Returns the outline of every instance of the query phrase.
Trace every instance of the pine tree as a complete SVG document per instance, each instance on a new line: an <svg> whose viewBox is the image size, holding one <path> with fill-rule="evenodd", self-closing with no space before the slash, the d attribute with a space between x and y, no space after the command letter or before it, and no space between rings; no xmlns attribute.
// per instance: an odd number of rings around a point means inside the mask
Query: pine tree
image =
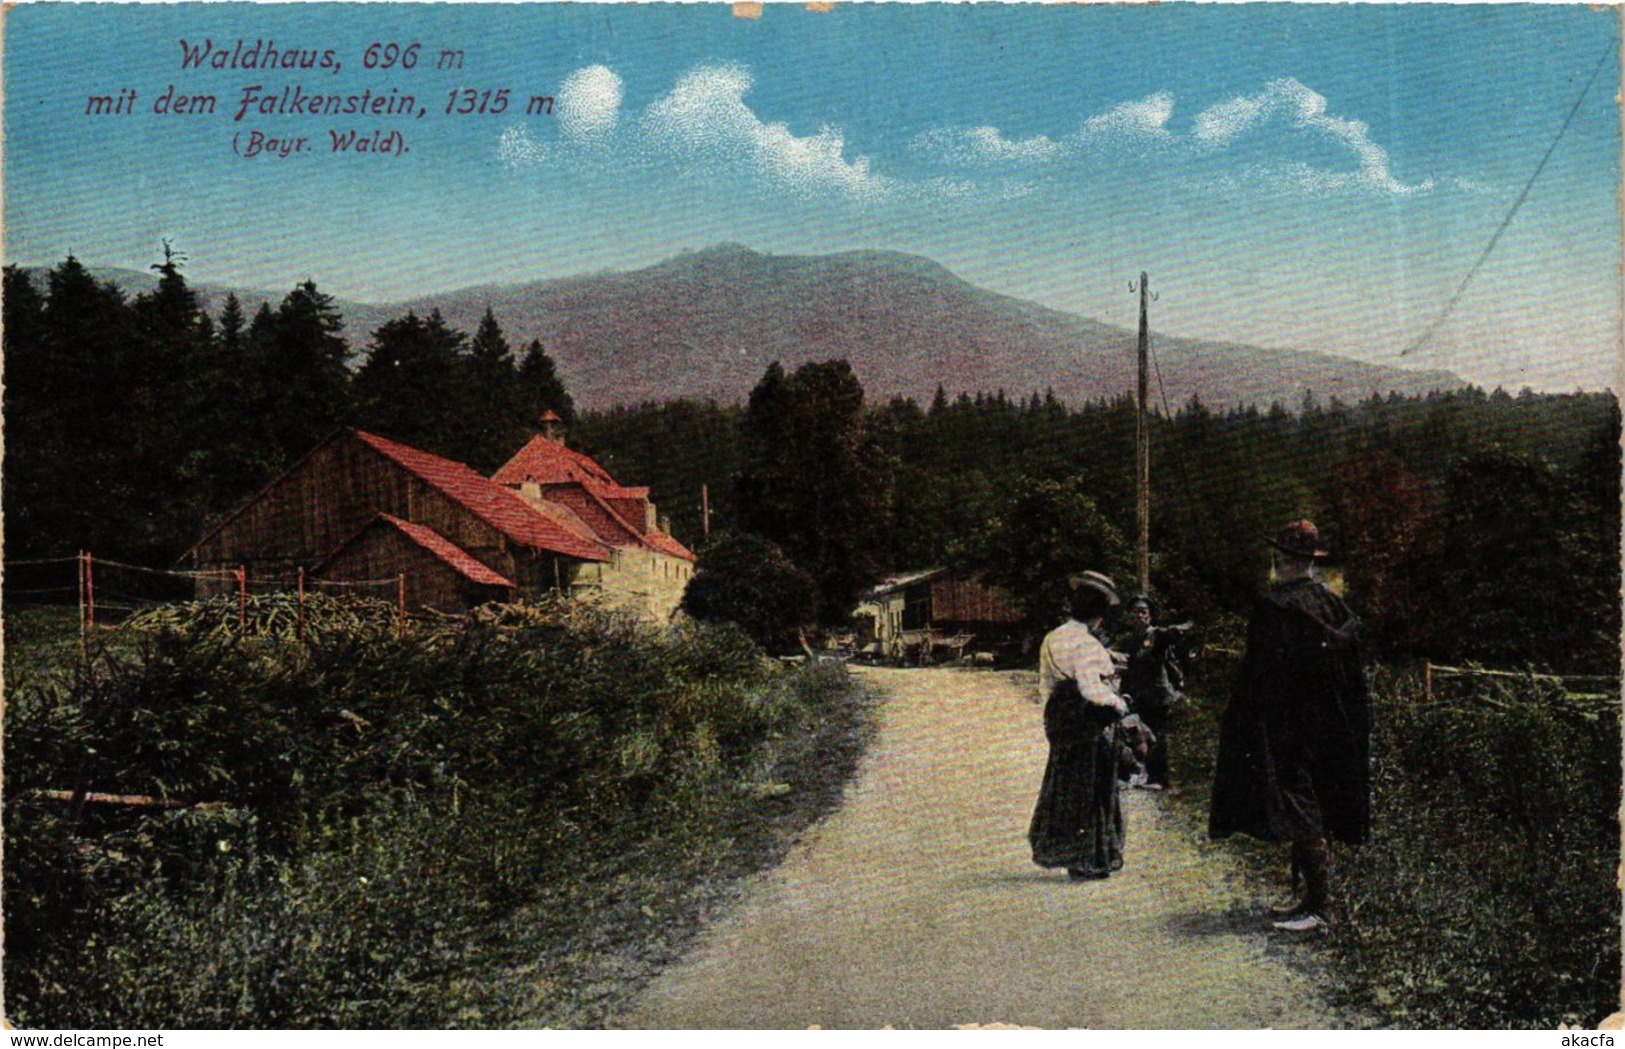
<svg viewBox="0 0 1625 1049"><path fill-rule="evenodd" d="M355 376L354 392L358 425L404 443L453 458L465 451L461 444L461 428L467 404L463 352L467 337L447 325L437 309L424 319L412 312L384 324L373 333L367 359Z"/></svg>
<svg viewBox="0 0 1625 1049"><path fill-rule="evenodd" d="M160 275L156 288L137 296L132 305L135 335L125 410L128 428L122 476L130 483L124 504L132 527L125 538L143 560L168 560L183 550L181 537L196 532L214 487L212 455L222 436L218 430L231 415L223 402L225 370L214 357L213 325L181 271L186 258L165 241L162 261L151 267Z"/></svg>
<svg viewBox="0 0 1625 1049"><path fill-rule="evenodd" d="M739 485L739 510L744 528L773 540L816 581L820 595L820 621L833 625L846 621L860 593L877 579L885 564L893 464L869 433L863 409L863 389L844 360L804 364L789 379L775 361L751 395L744 426L747 465Z"/></svg>
<svg viewBox="0 0 1625 1049"><path fill-rule="evenodd" d="M518 369L518 386L521 409L529 425L534 426L534 420L550 409L568 424L574 421L574 403L556 370L555 362L545 351L539 340L533 340L528 347Z"/></svg>
<svg viewBox="0 0 1625 1049"><path fill-rule="evenodd" d="M229 292L225 301L218 326L219 336L223 350L234 359L242 349L244 341L245 318L238 298L235 292Z"/></svg>
<svg viewBox="0 0 1625 1049"><path fill-rule="evenodd" d="M536 427L536 417L526 412L520 398L519 377L513 354L500 325L489 306L469 346L466 362L466 377L463 387L465 404L456 442L456 458L484 472L494 470L525 442Z"/></svg>
<svg viewBox="0 0 1625 1049"><path fill-rule="evenodd" d="M258 315L250 330L255 347L256 384L271 431L271 442L282 464L290 463L328 436L351 415L350 378L346 365L348 346L342 335L343 321L330 296L319 291L315 282L307 280L289 292L275 312L268 315L263 325Z"/></svg>
<svg viewBox="0 0 1625 1049"><path fill-rule="evenodd" d="M130 310L117 286L100 283L71 255L49 274L41 342L42 360L35 396L48 432L38 490L15 493L40 512L39 539L57 553L81 547L125 553L126 514L132 492L126 470L129 439L125 409L132 389L132 339ZM13 465L9 457L31 439L14 431L8 441L8 474Z"/></svg>

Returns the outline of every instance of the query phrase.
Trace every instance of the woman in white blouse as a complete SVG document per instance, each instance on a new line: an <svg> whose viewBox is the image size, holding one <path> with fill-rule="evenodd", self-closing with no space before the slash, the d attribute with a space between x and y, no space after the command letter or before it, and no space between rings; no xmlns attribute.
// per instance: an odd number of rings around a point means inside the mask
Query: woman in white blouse
<svg viewBox="0 0 1625 1049"><path fill-rule="evenodd" d="M1074 880L1101 879L1123 866L1124 827L1118 791L1117 750L1111 727L1127 713L1127 705L1114 689L1115 668L1106 649L1096 635L1106 614L1120 602L1113 582L1101 573L1086 572L1076 582L1070 600L1070 619L1045 637L1039 653L1040 686L1045 703L1045 731L1050 743L1049 759L1029 833L1035 863L1046 868L1065 868Z"/></svg>

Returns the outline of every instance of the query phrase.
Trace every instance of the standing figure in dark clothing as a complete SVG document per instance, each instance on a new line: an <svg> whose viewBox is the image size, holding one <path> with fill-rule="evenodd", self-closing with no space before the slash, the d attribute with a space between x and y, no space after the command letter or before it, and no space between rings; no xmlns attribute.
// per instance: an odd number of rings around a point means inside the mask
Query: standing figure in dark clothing
<svg viewBox="0 0 1625 1049"><path fill-rule="evenodd" d="M1370 706L1357 620L1341 599L1314 578L1313 561L1324 556L1314 524L1300 520L1285 527L1273 541L1275 581L1252 615L1237 691L1222 721L1209 830L1214 839L1240 832L1265 840L1291 842L1293 872L1302 874L1306 893L1294 906L1277 910L1277 929L1314 932L1330 925L1330 838L1354 845L1367 840L1370 823L1369 766Z"/></svg>
<svg viewBox="0 0 1625 1049"><path fill-rule="evenodd" d="M1034 862L1046 868L1064 867L1074 880L1101 879L1123 866L1124 823L1119 797L1117 771L1118 746L1112 729L1127 712L1127 705L1111 685L1116 673L1109 654L1095 635L1108 611L1120 601L1111 580L1100 573L1086 572L1075 582L1069 605L1070 619L1045 637L1039 652L1040 698L1046 700L1044 723L1050 750L1042 786L1029 831Z"/></svg>
<svg viewBox="0 0 1625 1049"><path fill-rule="evenodd" d="M1169 785L1167 729L1171 711L1184 698L1179 689L1183 682L1183 671L1179 661L1189 633L1189 624L1161 627L1153 625L1157 610L1150 596L1142 594L1131 599L1125 606L1127 622L1125 630L1115 638L1114 651L1121 654L1124 661L1120 679L1120 689L1134 714L1138 715L1155 737L1145 761L1144 779L1135 779L1135 785L1151 791L1165 790Z"/></svg>

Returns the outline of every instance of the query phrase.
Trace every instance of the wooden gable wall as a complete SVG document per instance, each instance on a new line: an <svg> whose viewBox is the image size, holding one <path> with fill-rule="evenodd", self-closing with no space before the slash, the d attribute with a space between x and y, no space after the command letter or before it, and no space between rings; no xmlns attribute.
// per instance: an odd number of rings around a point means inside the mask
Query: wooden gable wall
<svg viewBox="0 0 1625 1049"><path fill-rule="evenodd" d="M247 565L252 572L283 572L314 565L363 528L381 512L430 527L495 570L512 578L515 567L506 539L501 533L389 458L347 432L319 447L194 548L199 567Z"/></svg>

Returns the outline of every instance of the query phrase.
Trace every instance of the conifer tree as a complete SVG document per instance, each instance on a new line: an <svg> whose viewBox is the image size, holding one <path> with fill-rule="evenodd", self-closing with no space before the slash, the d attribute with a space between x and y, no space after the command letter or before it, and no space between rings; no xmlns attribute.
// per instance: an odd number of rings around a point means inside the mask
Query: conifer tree
<svg viewBox="0 0 1625 1049"><path fill-rule="evenodd" d="M459 432L466 403L462 354L467 340L464 334L448 327L437 309L424 319L409 311L404 317L389 321L373 332L367 359L356 375L354 387L356 417L363 428L416 447L453 458L464 452Z"/></svg>
<svg viewBox="0 0 1625 1049"><path fill-rule="evenodd" d="M283 464L290 463L328 436L351 415L347 344L342 334L343 320L331 297L320 291L314 281L307 280L290 291L273 314L266 310L263 324L258 315L250 330L255 346L256 383L263 405L264 418L270 422L272 446Z"/></svg>
<svg viewBox="0 0 1625 1049"><path fill-rule="evenodd" d="M775 361L752 393L745 420L746 468L739 485L739 506L743 527L775 541L817 582L820 596L819 620L831 626L845 621L862 591L877 579L884 567L893 464L869 432L863 409L863 389L846 361L802 364L788 379Z"/></svg>
<svg viewBox="0 0 1625 1049"><path fill-rule="evenodd" d="M221 346L228 355L235 358L242 348L245 337L244 333L246 322L240 302L235 292L229 292L223 306L218 327Z"/></svg>
<svg viewBox="0 0 1625 1049"><path fill-rule="evenodd" d="M454 457L484 472L494 470L525 442L536 427L536 416L527 413L521 401L518 371L510 346L492 310L488 307L469 345L463 389L465 404L455 445L458 453Z"/></svg>
<svg viewBox="0 0 1625 1049"><path fill-rule="evenodd" d="M529 426L534 426L534 420L547 411L555 411L567 424L575 420L574 402L557 372L555 362L545 351L540 340L533 340L527 348L518 368L518 384L520 408Z"/></svg>

